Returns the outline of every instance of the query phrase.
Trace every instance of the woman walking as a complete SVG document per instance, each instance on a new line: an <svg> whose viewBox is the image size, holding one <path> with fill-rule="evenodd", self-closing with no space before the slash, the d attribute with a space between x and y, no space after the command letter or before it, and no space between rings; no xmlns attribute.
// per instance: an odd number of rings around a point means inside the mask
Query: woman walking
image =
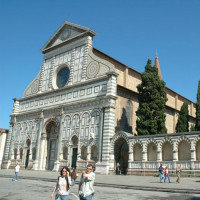
<svg viewBox="0 0 200 200"><path fill-rule="evenodd" d="M176 182L179 183L180 183L180 175L182 170L181 167L177 166L176 169L177 178Z"/></svg>
<svg viewBox="0 0 200 200"><path fill-rule="evenodd" d="M166 178L168 178L169 183L171 183L169 175L169 169L167 165L164 171L164 182L166 182Z"/></svg>
<svg viewBox="0 0 200 200"><path fill-rule="evenodd" d="M51 199L53 199L54 194L57 190L57 193L55 197L56 200L69 200L69 186L71 185L71 181L70 174L71 176L70 169L68 167L64 167L61 169L60 176L58 178L57 182L52 194L51 195Z"/></svg>

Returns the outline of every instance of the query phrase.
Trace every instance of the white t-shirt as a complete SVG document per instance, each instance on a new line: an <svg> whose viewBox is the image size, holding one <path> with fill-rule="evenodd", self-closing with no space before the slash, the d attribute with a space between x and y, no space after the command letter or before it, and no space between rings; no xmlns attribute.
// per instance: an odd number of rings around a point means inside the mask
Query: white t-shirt
<svg viewBox="0 0 200 200"><path fill-rule="evenodd" d="M19 172L20 166L18 165L16 166L15 167L15 172Z"/></svg>
<svg viewBox="0 0 200 200"><path fill-rule="evenodd" d="M59 195L69 195L69 191L67 191L67 182L65 177L59 177L58 184L58 189L57 190ZM69 179L71 178L69 177L68 177Z"/></svg>

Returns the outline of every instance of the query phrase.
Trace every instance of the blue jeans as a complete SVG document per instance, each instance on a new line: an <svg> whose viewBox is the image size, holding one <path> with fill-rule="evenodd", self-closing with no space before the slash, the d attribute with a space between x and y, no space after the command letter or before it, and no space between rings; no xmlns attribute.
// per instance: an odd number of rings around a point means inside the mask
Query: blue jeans
<svg viewBox="0 0 200 200"><path fill-rule="evenodd" d="M76 185L75 184L75 179L72 179L72 186Z"/></svg>
<svg viewBox="0 0 200 200"><path fill-rule="evenodd" d="M162 182L163 177L164 179L164 174L162 173L160 173L160 182Z"/></svg>
<svg viewBox="0 0 200 200"><path fill-rule="evenodd" d="M55 198L57 200L69 200L69 195L58 195L58 198L57 199Z"/></svg>
<svg viewBox="0 0 200 200"><path fill-rule="evenodd" d="M91 193L91 195L84 197L80 195L79 196L80 200L92 200L93 195Z"/></svg>
<svg viewBox="0 0 200 200"><path fill-rule="evenodd" d="M14 180L18 180L18 172L15 172L13 179Z"/></svg>
<svg viewBox="0 0 200 200"><path fill-rule="evenodd" d="M169 174L166 174L164 180L164 182L166 182L166 178L168 178L169 184L171 182L170 179Z"/></svg>

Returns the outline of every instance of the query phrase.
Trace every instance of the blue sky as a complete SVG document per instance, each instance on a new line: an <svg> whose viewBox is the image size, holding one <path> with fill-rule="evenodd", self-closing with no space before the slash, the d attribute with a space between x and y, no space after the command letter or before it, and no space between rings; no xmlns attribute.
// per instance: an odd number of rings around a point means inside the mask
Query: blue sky
<svg viewBox="0 0 200 200"><path fill-rule="evenodd" d="M0 72L1 76L0 83L1 90L0 107L0 128L9 128L9 116L12 112L13 104L13 98L21 98L25 89L38 73L43 61L43 54L39 51L48 40L62 24L65 20L90 28L98 33L94 38L94 47L139 72L143 72L146 63L148 59L154 60L157 49L163 79L166 83L167 87L194 102L196 102L197 89L200 78L200 4L200 0L34 0L0 0Z"/></svg>

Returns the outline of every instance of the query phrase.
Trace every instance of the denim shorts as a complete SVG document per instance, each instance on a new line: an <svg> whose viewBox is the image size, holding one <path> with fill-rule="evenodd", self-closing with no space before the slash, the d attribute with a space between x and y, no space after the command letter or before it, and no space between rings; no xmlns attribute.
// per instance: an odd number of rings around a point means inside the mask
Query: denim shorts
<svg viewBox="0 0 200 200"><path fill-rule="evenodd" d="M69 200L69 195L58 195L57 194L58 198L55 197L55 200Z"/></svg>

